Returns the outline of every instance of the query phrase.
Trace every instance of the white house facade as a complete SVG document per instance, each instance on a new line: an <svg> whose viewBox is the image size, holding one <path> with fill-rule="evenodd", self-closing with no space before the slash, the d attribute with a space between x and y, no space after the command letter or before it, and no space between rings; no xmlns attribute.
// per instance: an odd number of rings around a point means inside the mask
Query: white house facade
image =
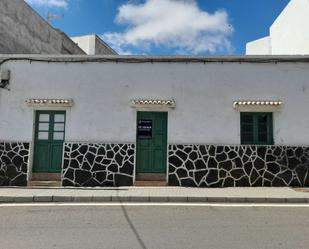
<svg viewBox="0 0 309 249"><path fill-rule="evenodd" d="M26 185L35 177L43 174L59 178L64 186L133 186L142 176L162 177L169 186L215 187L244 186L309 186L309 57L295 57L151 57L111 56L107 57L89 56L1 56L0 61L1 86L0 91L0 185Z"/></svg>
<svg viewBox="0 0 309 249"><path fill-rule="evenodd" d="M309 0L291 0L284 10L282 12L275 21L270 28L270 35L254 41L247 43L246 48L246 54L249 55L309 55L309 34L308 30L309 16Z"/></svg>

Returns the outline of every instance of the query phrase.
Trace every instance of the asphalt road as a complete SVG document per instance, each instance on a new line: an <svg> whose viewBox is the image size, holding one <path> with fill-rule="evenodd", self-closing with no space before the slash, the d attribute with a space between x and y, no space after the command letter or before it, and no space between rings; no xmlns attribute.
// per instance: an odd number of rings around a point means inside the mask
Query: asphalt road
<svg viewBox="0 0 309 249"><path fill-rule="evenodd" d="M193 206L77 206L19 207L0 207L0 249L52 249L56 248L69 249L105 249L121 248L130 249L147 248L160 249L179 248L189 249L193 248L224 249L309 249L309 207L215 207Z"/></svg>

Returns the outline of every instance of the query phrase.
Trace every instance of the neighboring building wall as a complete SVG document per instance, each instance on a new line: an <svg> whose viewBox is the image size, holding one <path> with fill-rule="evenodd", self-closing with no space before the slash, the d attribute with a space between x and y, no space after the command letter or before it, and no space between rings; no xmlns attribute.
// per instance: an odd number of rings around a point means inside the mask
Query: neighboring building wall
<svg viewBox="0 0 309 249"><path fill-rule="evenodd" d="M269 39L270 43L270 47L269 52L266 48L267 43L265 40L259 40L248 43L246 53L248 55L262 55L260 54L269 55L304 55L309 54L309 35L307 23L309 23L309 0L291 0L284 10L282 12L275 21L270 28L270 34Z"/></svg>
<svg viewBox="0 0 309 249"><path fill-rule="evenodd" d="M246 45L246 54L259 55L267 55L271 54L271 41L270 37L265 37L248 43Z"/></svg>
<svg viewBox="0 0 309 249"><path fill-rule="evenodd" d="M31 8L23 0L0 0L0 54L78 54L80 55L84 53L72 40L63 33L53 28Z"/></svg>
<svg viewBox="0 0 309 249"><path fill-rule="evenodd" d="M76 37L71 37L71 38L86 54L91 55L117 55L117 53L111 48L102 40L96 35L94 34L92 35L88 35Z"/></svg>
<svg viewBox="0 0 309 249"><path fill-rule="evenodd" d="M279 185L308 186L309 108L309 63L305 62L265 63L227 62L194 63L174 62L164 63L152 62L144 63L107 62L70 63L58 62L57 63L18 61L9 61L0 67L11 70L10 92L0 88L0 141L25 141L31 143L33 138L34 109L25 105L25 100L31 98L54 98L73 99L74 103L73 107L67 109L66 136L63 176L63 184L76 186L99 185L131 185L134 175L132 167L134 159L136 136L136 109L131 107L131 100L143 98L156 99L175 99L177 107L168 112L169 174L169 184L187 186L275 186ZM240 113L233 108L234 100L280 100L284 103L280 112L274 112L274 146L240 146ZM125 161L130 163L124 168ZM122 153L116 152L122 148ZM44 78L40 77L44 71Z"/></svg>

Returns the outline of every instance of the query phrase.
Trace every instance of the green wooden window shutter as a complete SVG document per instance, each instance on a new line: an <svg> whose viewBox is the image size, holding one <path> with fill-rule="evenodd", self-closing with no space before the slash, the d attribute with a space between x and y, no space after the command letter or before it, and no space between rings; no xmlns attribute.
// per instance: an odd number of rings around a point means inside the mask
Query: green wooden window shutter
<svg viewBox="0 0 309 249"><path fill-rule="evenodd" d="M241 128L240 126L241 132L241 144L245 144L266 145L271 145L274 143L273 140L273 122L272 113L244 113L244 112L240 114L241 120Z"/></svg>

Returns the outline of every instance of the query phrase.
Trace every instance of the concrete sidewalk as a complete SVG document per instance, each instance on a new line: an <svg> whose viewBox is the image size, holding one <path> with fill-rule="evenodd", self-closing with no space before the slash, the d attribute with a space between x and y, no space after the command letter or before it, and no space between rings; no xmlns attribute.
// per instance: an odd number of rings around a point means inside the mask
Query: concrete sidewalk
<svg viewBox="0 0 309 249"><path fill-rule="evenodd" d="M0 203L14 203L37 202L215 202L248 203L309 203L309 189L275 188L221 188L217 189L211 188L193 188L171 187L126 187L112 188L108 187L106 188L0 188Z"/></svg>

